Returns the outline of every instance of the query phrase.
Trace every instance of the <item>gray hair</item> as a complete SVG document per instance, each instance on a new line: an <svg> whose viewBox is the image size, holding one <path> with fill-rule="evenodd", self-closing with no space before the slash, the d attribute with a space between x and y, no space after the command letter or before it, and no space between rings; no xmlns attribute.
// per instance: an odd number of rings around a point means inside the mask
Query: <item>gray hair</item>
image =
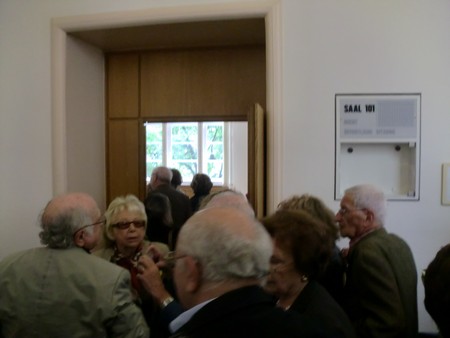
<svg viewBox="0 0 450 338"><path fill-rule="evenodd" d="M254 211L248 200L244 194L235 190L231 189L224 189L211 194L206 196L202 201L199 208L201 210L207 209L215 207L228 208L233 208L241 211L250 216L255 216Z"/></svg>
<svg viewBox="0 0 450 338"><path fill-rule="evenodd" d="M348 195L352 200L355 207L362 209L367 209L373 212L374 216L375 222L381 226L384 226L386 213L386 201L384 193L379 189L373 185L365 184L357 185L345 190L345 195Z"/></svg>
<svg viewBox="0 0 450 338"><path fill-rule="evenodd" d="M168 183L172 183L171 182L173 175L173 174L170 168L162 166L153 168L152 175L155 175L160 181Z"/></svg>
<svg viewBox="0 0 450 338"><path fill-rule="evenodd" d="M252 278L260 279L262 284L269 270L269 263L273 248L270 236L264 228L255 218L234 209L224 209L226 213L238 215L237 221L243 220L238 231L236 227L230 226L230 222L221 217L205 219L200 216L209 210L201 211L195 215L182 227L177 246L177 250L194 257L199 261L203 269L203 280L210 282L221 282L227 280L236 280Z"/></svg>
<svg viewBox="0 0 450 338"><path fill-rule="evenodd" d="M142 218L145 222L145 230L147 226L147 217L144 204L134 195L130 194L129 195L116 197L109 205L105 213L106 224L105 229L105 234L106 240L114 241L114 238L112 230L112 226L116 221L116 215L123 211L127 210L131 212L135 212L139 213Z"/></svg>
<svg viewBox="0 0 450 338"><path fill-rule="evenodd" d="M40 239L42 244L54 249L64 249L75 246L74 239L74 233L85 225L91 224L94 222L88 210L81 208L77 208L73 209L68 209L63 211L57 215L49 216L42 213L40 217L40 225L42 230L39 234ZM93 230L92 227L88 227L84 230L88 233L92 234Z"/></svg>

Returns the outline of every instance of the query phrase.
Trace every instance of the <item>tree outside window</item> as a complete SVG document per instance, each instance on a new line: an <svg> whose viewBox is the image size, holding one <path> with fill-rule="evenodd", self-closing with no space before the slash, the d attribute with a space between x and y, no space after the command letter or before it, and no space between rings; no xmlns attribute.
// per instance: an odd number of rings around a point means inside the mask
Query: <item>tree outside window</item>
<svg viewBox="0 0 450 338"><path fill-rule="evenodd" d="M172 168L176 168L181 172L185 184L189 184L196 173L206 173L216 185L224 185L225 170L224 141L225 130L226 122L184 122L182 123L145 123L146 133L146 162L147 182L149 182L152 170L156 167L163 165Z"/></svg>

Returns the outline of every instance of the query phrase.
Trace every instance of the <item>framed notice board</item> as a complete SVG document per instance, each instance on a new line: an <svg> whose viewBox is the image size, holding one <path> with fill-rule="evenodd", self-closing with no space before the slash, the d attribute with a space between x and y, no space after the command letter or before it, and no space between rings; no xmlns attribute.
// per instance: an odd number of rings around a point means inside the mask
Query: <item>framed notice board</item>
<svg viewBox="0 0 450 338"><path fill-rule="evenodd" d="M346 189L354 185L368 183L382 188L389 200L419 200L420 156L420 128L421 94L335 94L335 122L336 132L335 165L335 199L340 199Z"/></svg>

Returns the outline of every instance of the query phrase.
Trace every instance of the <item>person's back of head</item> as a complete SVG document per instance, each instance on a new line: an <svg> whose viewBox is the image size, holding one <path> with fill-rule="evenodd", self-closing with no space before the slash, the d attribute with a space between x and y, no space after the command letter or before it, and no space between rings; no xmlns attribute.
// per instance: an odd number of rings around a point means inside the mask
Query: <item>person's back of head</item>
<svg viewBox="0 0 450 338"><path fill-rule="evenodd" d="M338 228L336 224L334 212L329 208L325 204L322 200L315 196L307 194L300 195L302 196L295 195L291 196L291 197L280 202L277 209L280 210L302 210L307 212L325 224L330 234L336 241L339 237L339 233Z"/></svg>
<svg viewBox="0 0 450 338"><path fill-rule="evenodd" d="M155 189L159 186L163 184L171 184L171 182L173 174L170 168L162 166L153 169L151 176L151 178L148 189L148 192Z"/></svg>
<svg viewBox="0 0 450 338"><path fill-rule="evenodd" d="M171 169L172 173L171 185L176 189L183 183L182 175L181 175L180 171L174 168Z"/></svg>
<svg viewBox="0 0 450 338"><path fill-rule="evenodd" d="M345 195L349 196L352 200L355 207L359 209L367 209L371 211L374 215L374 222L380 226L384 226L386 213L386 199L384 193L378 188L372 185L368 184L363 184L351 187L345 190Z"/></svg>
<svg viewBox="0 0 450 338"><path fill-rule="evenodd" d="M272 245L270 237L261 224L253 217L236 209L226 208L209 208L193 215L182 228L178 240L177 249L180 253L195 257L202 266L202 280L206 283L219 283L230 281L251 281L257 284L266 276L269 270L269 260L272 253Z"/></svg>
<svg viewBox="0 0 450 338"><path fill-rule="evenodd" d="M437 325L443 338L447 338L450 337L450 257L450 244L448 244L440 249L434 258L428 266L423 277L423 281L425 292L424 304L426 309Z"/></svg>
<svg viewBox="0 0 450 338"><path fill-rule="evenodd" d="M199 210L209 209L214 207L229 208L233 208L245 213L250 216L254 216L254 211L247 199L246 196L239 192L231 189L224 189L208 195L201 202Z"/></svg>
<svg viewBox="0 0 450 338"><path fill-rule="evenodd" d="M166 195L159 193L153 193L146 201L145 207L147 214L149 218L149 226L152 226L151 221L157 220L167 226L172 226L173 221L171 213L171 206L170 201Z"/></svg>
<svg viewBox="0 0 450 338"><path fill-rule="evenodd" d="M75 234L82 230L88 234L93 234L94 229L91 225L95 225L100 216L100 212L96 203L92 197L84 193L70 193L55 197L46 206L41 216L41 226L42 230L39 234L41 243L51 248L63 249L79 245L76 243Z"/></svg>
<svg viewBox="0 0 450 338"><path fill-rule="evenodd" d="M209 194L211 190L213 185L209 176L205 174L201 173L197 173L199 174L195 174L192 180L190 185L195 195L205 195Z"/></svg>

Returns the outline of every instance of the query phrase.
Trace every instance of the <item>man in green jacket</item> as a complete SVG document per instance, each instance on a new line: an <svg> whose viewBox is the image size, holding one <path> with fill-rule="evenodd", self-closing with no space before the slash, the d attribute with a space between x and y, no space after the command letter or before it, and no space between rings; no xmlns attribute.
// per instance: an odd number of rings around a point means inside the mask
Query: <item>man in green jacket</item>
<svg viewBox="0 0 450 338"><path fill-rule="evenodd" d="M45 247L31 249L13 254L0 262L0 337L97 337L149 337L149 330L141 312L132 300L129 274L126 270L88 253L96 245L101 235L102 226L104 222L96 203L90 196L82 193L73 193L56 197L48 203L42 215L40 238Z"/></svg>
<svg viewBox="0 0 450 338"><path fill-rule="evenodd" d="M387 233L384 227L386 208L384 193L372 185L357 185L346 190L340 204L340 209L336 215L336 220L339 224L341 236L350 238L350 245L346 255L347 265L346 282L344 290L344 307L354 325L358 337L408 338L417 336L418 330L417 305L417 271L412 253L406 242L396 235Z"/></svg>

